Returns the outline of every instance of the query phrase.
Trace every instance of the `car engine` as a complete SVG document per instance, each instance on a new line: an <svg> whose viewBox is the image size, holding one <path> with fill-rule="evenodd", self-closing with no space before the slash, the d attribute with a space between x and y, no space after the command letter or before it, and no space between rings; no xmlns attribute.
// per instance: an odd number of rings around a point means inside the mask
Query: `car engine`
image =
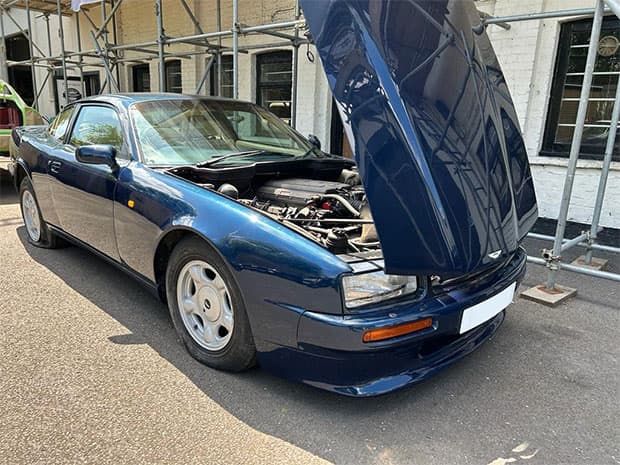
<svg viewBox="0 0 620 465"><path fill-rule="evenodd" d="M302 228L306 234L336 254L376 250L380 246L366 199L364 190L359 180L359 176L355 171L344 170L338 181L329 181L300 178L286 178L269 180L256 189L256 195L252 200L240 199L242 203L277 217L281 221L294 224L296 230Z"/></svg>
<svg viewBox="0 0 620 465"><path fill-rule="evenodd" d="M239 176L227 175L211 170L185 166L166 170L170 174L183 178L206 189L215 191L249 207L263 212L292 229L326 248L335 254L370 252L374 253L381 248L366 197L358 172L354 167L330 171L328 176L320 174L312 178L300 176L298 171L287 176L286 173L278 172L267 175L245 175L243 170L239 171Z"/></svg>

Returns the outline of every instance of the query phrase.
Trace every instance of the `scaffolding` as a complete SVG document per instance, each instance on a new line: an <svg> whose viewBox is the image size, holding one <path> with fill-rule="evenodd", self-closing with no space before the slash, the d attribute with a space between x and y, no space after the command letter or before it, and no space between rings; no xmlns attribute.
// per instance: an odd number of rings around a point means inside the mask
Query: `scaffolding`
<svg viewBox="0 0 620 465"><path fill-rule="evenodd" d="M68 70L78 70L82 88L84 92L84 68L103 67L105 78L100 90L111 92L120 92L118 68L126 63L132 64L158 60L159 91L166 92L165 61L169 58L188 58L194 56L210 56L194 93L200 93L213 66L217 66L218 73L217 94L221 95L222 55L229 52L233 57L233 98L239 98L239 53L246 53L250 50L292 47L292 80L291 123L295 128L296 120L296 89L297 85L299 48L309 41L301 32L306 23L301 17L299 0L294 0L293 16L290 20L250 26L239 24L239 0L232 0L232 16L229 28L222 29L221 0L209 0L216 2L217 20L217 31L205 32L187 0L177 0L198 33L184 36L172 37L166 34L163 13L163 0L154 0L157 38L149 41L129 44L117 44L116 16L124 0L103 0L81 5L80 11L71 11L71 0L1 0L0 5L0 39L4 40L4 19L8 19L29 40L30 60L7 62L5 53L0 52L0 67L9 66L30 65L34 92L33 108L38 108L40 95L50 77L58 70L62 72L66 90ZM48 48L47 54L32 38L32 12L39 12L46 19ZM77 51L66 51L63 17L75 17ZM60 55L52 56L52 43L48 18L53 15L58 18L59 30ZM273 38L269 42L247 45L239 45L239 36L258 35ZM91 27L88 33L93 48L83 49L80 21L82 15ZM166 51L166 47L182 43L200 48L194 51L176 52ZM27 24L22 27L11 12L14 7L25 10ZM38 66L47 69L46 79L38 86L35 70ZM100 9L101 22L98 26L91 16ZM232 39L232 47L221 45L224 38ZM125 58L121 55L127 50L137 55ZM65 104L69 102L69 94L65 92Z"/></svg>
<svg viewBox="0 0 620 465"><path fill-rule="evenodd" d="M124 0L104 0L84 5L79 12L71 11L71 0L0 0L0 38L4 40L4 18L8 18L29 41L30 59L25 62L11 62L7 65L31 64L34 93L34 108L38 107L41 91L56 70L61 70L66 90L68 70L77 68L84 91L84 67L102 67L106 76L101 91L119 92L119 68L125 64L157 60L159 65L159 91L166 91L165 60L170 57L186 58L199 55L210 56L195 91L200 93L212 68L217 67L217 95L222 91L222 53L233 54L233 98L239 98L239 53L247 53L250 49L293 47L292 73L291 124L295 127L296 119L299 47L309 42L298 0L294 0L293 16L290 20L250 26L239 24L239 0L232 0L232 15L228 28L222 27L221 0L209 0L216 2L217 30L206 33L186 0L176 0L195 27L196 34L173 37L166 34L161 0L154 0L157 35L153 40L130 44L117 44L116 16ZM609 130L590 229L574 238L564 239L572 191L583 133L603 15L610 12L620 17L620 0L595 0L595 7L496 17L481 12L481 21L485 26L496 25L509 30L512 22L584 16L594 17L580 97L555 236L530 233L531 238L553 241L553 249L543 249L541 257L528 256L528 262L547 266L547 280L542 287L549 292L558 292L556 284L558 271L565 270L620 282L620 274L564 263L560 260L562 253L574 246L586 248L585 264L590 265L594 251L620 253L620 248L597 244L601 211L611 164L617 130ZM32 15L33 10L43 14L46 20L48 47L47 53L32 40ZM68 16L75 17L77 50L68 52L65 47L65 34L62 18ZM58 17L61 54L53 57L52 52L49 18L53 15ZM82 15L90 25L89 36L93 47L83 50L80 21ZM269 42L242 46L238 43L240 36L257 35L271 38ZM620 111L620 84L618 82L610 129L617 128ZM166 52L166 47L175 44L195 45L199 50L187 52ZM23 28L11 14L11 8L23 8L26 12L27 24ZM49 70L45 79L39 86L36 80L35 67L43 67ZM91 15L100 9L101 23L98 27ZM138 55L124 58L122 51L130 51ZM232 40L232 46L226 46L221 43L224 38ZM0 51L0 67L6 58ZM65 103L69 103L69 94L65 91Z"/></svg>
<svg viewBox="0 0 620 465"><path fill-rule="evenodd" d="M575 290L556 285L559 271L563 270L620 282L620 274L605 271L592 267L593 255L594 251L602 251L620 254L620 247L607 246L597 243L597 235L601 231L600 220L603 203L612 160L620 112L620 80L617 84L616 92L596 196L590 228L573 238L565 239L565 235L569 209L587 113L588 101L590 94L601 29L604 15L611 12L620 18L620 0L595 0L594 8L565 10L500 17L484 16L483 23L487 25L494 24L507 28L511 22L580 16L593 17L593 22L576 119L571 145L555 235L551 236L533 233L529 233L529 237L553 242L552 249L543 249L540 257L528 256L528 262L546 266L547 270L547 278L544 284L533 288L533 298L542 302L550 302L543 294L556 296L551 302L556 303L564 297L572 295ZM573 247L581 247L586 248L583 266L562 262L562 253Z"/></svg>

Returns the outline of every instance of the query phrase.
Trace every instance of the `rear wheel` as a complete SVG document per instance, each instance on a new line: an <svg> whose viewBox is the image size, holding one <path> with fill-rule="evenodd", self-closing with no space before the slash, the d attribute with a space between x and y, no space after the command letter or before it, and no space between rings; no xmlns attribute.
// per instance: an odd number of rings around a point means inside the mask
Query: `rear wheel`
<svg viewBox="0 0 620 465"><path fill-rule="evenodd" d="M220 257L203 241L197 238L188 238L180 242L172 252L166 274L166 290L169 309L176 330L191 355L199 361L215 368L231 371L242 371L255 364L255 349L245 308L240 292L229 269Z"/></svg>
<svg viewBox="0 0 620 465"><path fill-rule="evenodd" d="M44 221L40 211L32 185L29 178L25 177L22 181L20 187L20 205L23 219L28 237L30 243L38 247L49 248L57 248L57 238Z"/></svg>

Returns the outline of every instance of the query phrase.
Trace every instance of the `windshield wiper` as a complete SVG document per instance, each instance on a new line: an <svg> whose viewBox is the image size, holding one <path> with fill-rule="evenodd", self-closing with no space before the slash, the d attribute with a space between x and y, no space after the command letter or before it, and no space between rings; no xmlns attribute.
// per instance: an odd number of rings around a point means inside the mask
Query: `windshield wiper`
<svg viewBox="0 0 620 465"><path fill-rule="evenodd" d="M197 164L198 167L208 167L213 165L221 161L231 158L242 157L257 154L265 153L265 150L252 150L254 151L238 152L230 153L222 156L216 157L201 163Z"/></svg>
<svg viewBox="0 0 620 465"><path fill-rule="evenodd" d="M300 159L317 158L321 159L322 158L331 158L331 154L326 153L321 151L315 147L312 147L301 156Z"/></svg>
<svg viewBox="0 0 620 465"><path fill-rule="evenodd" d="M221 161L231 158L250 156L255 155L262 154L266 154L275 155L283 157L295 157L295 155L268 151L264 150L256 150L252 151L233 153L228 154L218 157L214 158L202 163L197 164L196 166L201 167L209 167Z"/></svg>

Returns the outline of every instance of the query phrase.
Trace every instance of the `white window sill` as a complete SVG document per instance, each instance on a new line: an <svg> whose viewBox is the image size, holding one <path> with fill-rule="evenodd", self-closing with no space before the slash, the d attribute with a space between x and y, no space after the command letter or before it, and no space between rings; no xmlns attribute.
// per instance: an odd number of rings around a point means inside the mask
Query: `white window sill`
<svg viewBox="0 0 620 465"><path fill-rule="evenodd" d="M549 166L568 167L568 158L558 157L535 156L533 157L529 157L529 164L535 166ZM577 165L577 169L602 169L602 161L598 160L578 160ZM610 171L620 171L620 162L611 162Z"/></svg>

